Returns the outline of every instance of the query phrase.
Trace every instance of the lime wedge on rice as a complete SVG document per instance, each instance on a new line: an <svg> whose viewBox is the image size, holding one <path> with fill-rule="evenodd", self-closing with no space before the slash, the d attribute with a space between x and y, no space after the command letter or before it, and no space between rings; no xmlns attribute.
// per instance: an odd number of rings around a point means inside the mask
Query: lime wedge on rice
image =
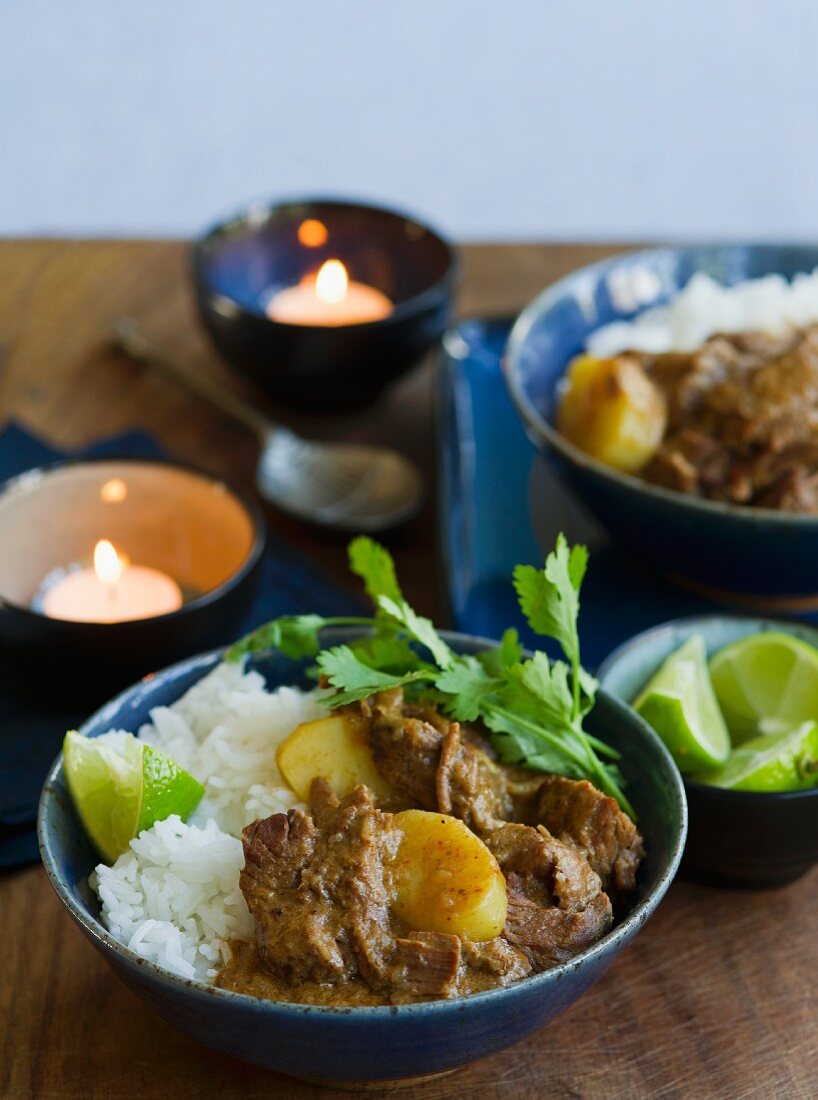
<svg viewBox="0 0 818 1100"><path fill-rule="evenodd" d="M202 785L165 754L129 734L106 735L99 738L87 738L75 731L68 731L63 746L63 762L66 779L73 802L88 834L105 860L112 863L128 848L130 840L158 821L175 813L185 820L199 802L204 792Z"/></svg>
<svg viewBox="0 0 818 1100"><path fill-rule="evenodd" d="M732 643L715 654L710 663L710 671L713 687L735 744L763 735L770 735L792 730L807 722L818 721L818 649L789 634L781 632L761 632Z"/></svg>
<svg viewBox="0 0 818 1100"><path fill-rule="evenodd" d="M726 763L714 769L709 769L693 776L698 782L729 789L762 792L775 792L803 790L818 785L818 723L808 722L793 730L771 735L763 735L748 741L731 753Z"/></svg>
<svg viewBox="0 0 818 1100"><path fill-rule="evenodd" d="M682 646L668 657L632 705L661 737L683 773L688 774L726 761L730 750L730 739L708 675L705 644L702 635L692 635Z"/></svg>

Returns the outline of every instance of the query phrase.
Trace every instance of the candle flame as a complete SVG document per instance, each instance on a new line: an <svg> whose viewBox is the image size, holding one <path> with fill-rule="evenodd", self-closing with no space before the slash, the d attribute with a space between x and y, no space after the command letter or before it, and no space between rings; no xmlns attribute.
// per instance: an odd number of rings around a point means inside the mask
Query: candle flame
<svg viewBox="0 0 818 1100"><path fill-rule="evenodd" d="M112 543L105 538L96 543L93 557L94 569L100 581L107 585L114 585L119 579L123 570L123 563Z"/></svg>
<svg viewBox="0 0 818 1100"><path fill-rule="evenodd" d="M328 303L334 303L342 301L346 295L348 284L348 276L345 266L341 261L333 259L325 262L321 267L317 275L315 288L317 297L322 301Z"/></svg>
<svg viewBox="0 0 818 1100"><path fill-rule="evenodd" d="M297 234L299 242L306 247L315 248L320 247L325 244L328 238L328 232L326 226L320 221L316 219L307 219L298 226Z"/></svg>

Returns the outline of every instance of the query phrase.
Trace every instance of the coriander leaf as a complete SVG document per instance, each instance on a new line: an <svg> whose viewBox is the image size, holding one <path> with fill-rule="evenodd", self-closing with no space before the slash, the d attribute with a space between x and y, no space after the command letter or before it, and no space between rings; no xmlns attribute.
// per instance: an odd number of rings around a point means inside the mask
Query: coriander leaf
<svg viewBox="0 0 818 1100"><path fill-rule="evenodd" d="M397 674L401 674L420 667L423 663L406 638L390 635L374 635L353 640L348 643L349 647L363 662L372 668Z"/></svg>
<svg viewBox="0 0 818 1100"><path fill-rule="evenodd" d="M447 669L438 676L435 681L436 688L448 697L441 701L447 712L459 721L474 721L479 717L482 701L502 687L502 680L492 676L475 656L461 656Z"/></svg>
<svg viewBox="0 0 818 1100"><path fill-rule="evenodd" d="M522 657L523 650L520 643L517 630L509 627L504 633L498 646L478 654L478 659L489 674L496 677L500 677L520 661Z"/></svg>
<svg viewBox="0 0 818 1100"><path fill-rule="evenodd" d="M402 599L396 601L385 595L379 595L376 600L377 607L391 620L402 626L411 637L429 650L438 666L443 669L447 668L454 662L454 654L438 633L430 620L419 615Z"/></svg>
<svg viewBox="0 0 818 1100"><path fill-rule="evenodd" d="M340 645L320 652L317 658L317 663L321 672L336 690L326 701L333 708L363 699L378 692L402 686L407 683L430 678L429 672L425 670L415 670L401 676L397 676L369 667L346 645Z"/></svg>
<svg viewBox="0 0 818 1100"><path fill-rule="evenodd" d="M320 646L317 634L329 621L318 615L307 614L299 616L285 616L268 623L238 641L228 649L225 659L230 662L236 662L247 654L273 649L278 650L294 660L318 654Z"/></svg>
<svg viewBox="0 0 818 1100"><path fill-rule="evenodd" d="M569 669L563 662L550 662L545 653L537 651L530 660L524 662L515 669L515 679L534 697L543 717L548 716L556 725L570 725L573 701L572 692L568 683ZM518 692L515 698L516 705L525 712L531 711L530 703L520 697Z"/></svg>
<svg viewBox="0 0 818 1100"><path fill-rule="evenodd" d="M393 558L384 546L366 536L359 536L350 543L348 550L348 558L351 571L363 579L367 594L376 604L379 596L385 596L397 603L403 602L403 595L397 579Z"/></svg>
<svg viewBox="0 0 818 1100"><path fill-rule="evenodd" d="M574 589L577 593L579 592L587 569L589 554L586 546L581 544L577 544L570 549L568 565L568 570L569 578ZM560 543L560 536L558 536L557 548L559 551ZM564 535L561 536L564 545L567 545Z"/></svg>
<svg viewBox="0 0 818 1100"><path fill-rule="evenodd" d="M508 628L502 636L498 651L501 663L503 668L508 669L518 663L522 658L523 652L523 648L519 641L519 636L517 630L513 628Z"/></svg>
<svg viewBox="0 0 818 1100"><path fill-rule="evenodd" d="M596 692L600 682L583 668L580 665L577 671L580 690L580 716L584 716L593 708Z"/></svg>
<svg viewBox="0 0 818 1100"><path fill-rule="evenodd" d="M547 766L543 768L537 766L536 770L548 770L573 778L583 778L587 773L587 767L581 754L577 755L570 741L560 733L552 732L529 721L519 714L510 711L506 708L489 704L483 708L482 719L494 735L492 741L502 760L508 763L517 763L529 768L531 760L547 761Z"/></svg>
<svg viewBox="0 0 818 1100"><path fill-rule="evenodd" d="M579 607L578 592L587 566L587 549L576 545L570 552L564 535L559 534L554 552L548 555L543 569L525 565L517 567L514 572L514 583L521 608L532 629L536 632L553 638L559 642L570 662L574 664L578 662L579 648L577 621Z"/></svg>

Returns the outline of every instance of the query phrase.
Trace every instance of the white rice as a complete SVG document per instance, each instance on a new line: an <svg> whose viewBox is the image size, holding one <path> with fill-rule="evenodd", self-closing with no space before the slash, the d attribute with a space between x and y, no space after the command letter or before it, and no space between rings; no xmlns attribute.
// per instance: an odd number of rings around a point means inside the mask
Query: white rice
<svg viewBox="0 0 818 1100"><path fill-rule="evenodd" d="M301 805L293 791L286 785L275 762L276 749L297 725L326 713L317 700L317 694L286 687L268 693L261 675L234 664L220 664L172 706L153 709L150 723L139 729L139 738L163 750L205 785L205 796L186 824L175 815L142 832L111 868L101 863L90 880L101 901L103 921L113 936L140 955L185 978L210 979L226 953L225 940L252 935L251 918L237 884L243 860L240 832L249 821ZM114 747L125 734L114 730L103 738Z"/></svg>
<svg viewBox="0 0 818 1100"><path fill-rule="evenodd" d="M603 359L631 349L655 353L670 351L691 352L714 334L722 332L764 331L781 332L818 323L818 267L812 273L796 275L790 282L779 274L746 281L731 287L724 287L703 272L695 274L680 293L668 305L647 309L630 322L616 322L601 327L592 333L586 342L586 351Z"/></svg>

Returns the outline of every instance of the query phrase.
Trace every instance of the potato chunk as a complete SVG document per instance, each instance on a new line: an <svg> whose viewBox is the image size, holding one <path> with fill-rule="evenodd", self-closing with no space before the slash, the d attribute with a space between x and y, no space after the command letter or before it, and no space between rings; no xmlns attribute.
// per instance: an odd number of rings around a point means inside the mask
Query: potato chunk
<svg viewBox="0 0 818 1100"><path fill-rule="evenodd" d="M317 777L325 778L339 798L344 797L358 784L365 784L379 800L393 793L391 787L381 776L376 767L366 739L368 721L360 715L336 714L299 725L281 745L276 753L276 761L285 780L302 800L308 800L312 780Z"/></svg>
<svg viewBox="0 0 818 1100"><path fill-rule="evenodd" d="M414 931L450 933L475 941L489 940L500 934L506 921L507 899L505 880L494 856L480 839L460 820L446 815L420 810L406 810L395 815L394 823L401 835L399 846L391 867L394 896L393 904L396 914Z"/></svg>
<svg viewBox="0 0 818 1100"><path fill-rule="evenodd" d="M636 473L648 463L657 450L665 431L667 415L664 397L635 359L624 356L611 359L601 359L583 355L575 358L569 366L566 387L561 397L556 420L557 429L572 443L599 461L625 472Z"/></svg>

